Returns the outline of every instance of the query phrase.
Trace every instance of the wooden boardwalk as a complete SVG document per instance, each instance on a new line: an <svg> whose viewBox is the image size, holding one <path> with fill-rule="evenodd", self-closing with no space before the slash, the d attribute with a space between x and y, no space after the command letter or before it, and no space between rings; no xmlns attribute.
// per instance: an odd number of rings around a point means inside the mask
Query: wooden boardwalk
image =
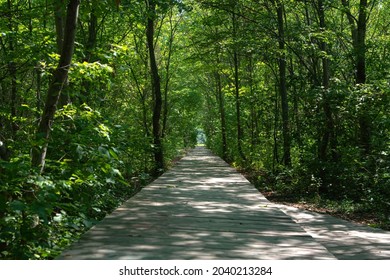
<svg viewBox="0 0 390 280"><path fill-rule="evenodd" d="M352 241L345 237L339 240L334 240L341 230L334 224L330 225L325 215L319 217L311 213L271 203L263 196L240 174L205 148L197 147L173 168L144 189L87 232L79 241L63 252L59 259L139 259L291 259L331 259L342 258L347 259L390 258L389 247L390 235L383 231L375 231L365 228L369 232L371 239L363 234L363 238L354 236L354 240L359 239L355 246ZM348 233L357 229L353 227L347 229ZM340 248L340 242L346 245Z"/></svg>

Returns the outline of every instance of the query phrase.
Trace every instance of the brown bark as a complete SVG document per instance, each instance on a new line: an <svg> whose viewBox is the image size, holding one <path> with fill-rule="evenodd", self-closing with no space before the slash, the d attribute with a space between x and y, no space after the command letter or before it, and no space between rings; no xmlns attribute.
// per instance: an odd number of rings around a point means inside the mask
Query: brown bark
<svg viewBox="0 0 390 280"><path fill-rule="evenodd" d="M4 142L1 141L1 137L0 140L0 160L8 161L10 160L11 152L7 147ZM1 172L1 168L0 170Z"/></svg>
<svg viewBox="0 0 390 280"><path fill-rule="evenodd" d="M323 98L323 110L325 117L325 122L324 129L321 141L319 148L319 159L326 162L327 158L329 143L330 145L333 160L337 159L336 158L336 141L335 136L333 115L330 103L329 96L330 69L329 65L330 63L329 59L325 56L322 57L322 76ZM318 0L318 13L319 17L320 29L323 33L326 29L326 25L324 0ZM321 40L319 44L320 50L326 55L328 51L328 46L324 40Z"/></svg>
<svg viewBox="0 0 390 280"><path fill-rule="evenodd" d="M368 3L367 0L360 0L359 10L359 14L357 23L357 27L356 50L355 49L356 57L356 84L366 84L366 43L367 23L368 19L367 14Z"/></svg>
<svg viewBox="0 0 390 280"><path fill-rule="evenodd" d="M94 56L94 51L96 47L97 42L98 22L98 18L96 14L96 10L93 6L89 15L88 26L88 37L86 41L85 48L85 54L84 61L90 63L95 61ZM85 103L89 104L92 102L91 97L91 90L93 82L83 79L82 84L82 88L80 98L80 103ZM62 100L61 103L62 105Z"/></svg>
<svg viewBox="0 0 390 280"><path fill-rule="evenodd" d="M152 88L154 99L152 123L153 129L152 127L154 149L153 150L154 157L155 163L155 169L154 171L155 175L160 175L164 168L164 159L162 143L161 130L161 125L160 123L161 119L162 107L163 103L162 98L161 84L161 80L159 75L157 63L155 54L154 37L155 29L154 29L156 9L156 3L153 1L149 1L148 6L148 15L146 33L150 64L151 76Z"/></svg>
<svg viewBox="0 0 390 280"><path fill-rule="evenodd" d="M38 121L40 117L41 106L42 98L41 100L42 86L42 70L40 65L38 64L36 67L36 85L36 116Z"/></svg>
<svg viewBox="0 0 390 280"><path fill-rule="evenodd" d="M250 106L250 110L251 120L250 124L251 130L250 128L251 134L251 152L254 152L255 148L259 141L258 128L259 124L258 123L259 120L257 112L257 104L255 95L254 74L253 56L251 52L249 55L249 63L247 72L249 73L249 79L250 95L251 99Z"/></svg>
<svg viewBox="0 0 390 280"><path fill-rule="evenodd" d="M224 94L222 90L222 86L221 77L220 73L217 71L215 72L216 88L216 96L218 104L219 113L220 119L221 129L222 151L222 158L226 161L228 161L228 154L227 147L228 149L227 140L227 133L226 122L225 101Z"/></svg>
<svg viewBox="0 0 390 280"><path fill-rule="evenodd" d="M245 161L245 156L242 147L243 131L241 123L241 104L240 95L239 90L240 92L239 69L239 59L237 47L237 15L233 10L232 14L233 34L234 45L233 48L234 77L234 82L236 113L237 136L237 145L239 154L241 158Z"/></svg>
<svg viewBox="0 0 390 280"><path fill-rule="evenodd" d="M36 134L36 147L33 148L32 153L32 167L40 167L40 171L43 172L44 168L50 134L51 129L57 107L57 104L65 82L66 82L69 69L73 54L75 39L79 5L80 5L80 0L70 0L67 9L64 40L59 63L53 74L53 77L49 87L43 113Z"/></svg>
<svg viewBox="0 0 390 280"><path fill-rule="evenodd" d="M274 112L274 120L273 139L273 165L273 171L275 171L275 167L277 163L278 165L280 161L279 158L279 143L278 139L279 119L279 101L278 96L279 98L279 92L277 92L277 85L275 85L275 89L276 95L275 93Z"/></svg>
<svg viewBox="0 0 390 280"><path fill-rule="evenodd" d="M351 32L355 59L356 84L366 84L366 42L366 38L368 15L367 16L368 0L360 0L359 7L359 13L357 19L352 15L349 0L341 0L343 6L348 20L350 25Z"/></svg>
<svg viewBox="0 0 390 280"><path fill-rule="evenodd" d="M16 121L17 117L18 100L17 87L17 71L15 62L11 61L8 65L8 69L11 79L11 113L12 121L11 119L12 124L11 125L13 137L15 137L19 127ZM13 52L14 49L10 47L10 51Z"/></svg>
<svg viewBox="0 0 390 280"><path fill-rule="evenodd" d="M98 17L97 17L95 8L92 8L92 10L89 16L88 29L88 39L86 45L86 54L85 61L90 62L94 60L93 53L96 47L97 42L98 24Z"/></svg>
<svg viewBox="0 0 390 280"><path fill-rule="evenodd" d="M356 47L355 51L356 55L356 84L366 84L366 43L367 23L368 19L367 12L368 4L367 0L360 0L358 21L357 24L357 30ZM360 135L360 145L362 149L364 155L368 155L371 150L371 120L366 109L363 108L362 112L361 112L359 117Z"/></svg>
<svg viewBox="0 0 390 280"><path fill-rule="evenodd" d="M171 8L170 13L170 17L169 21L170 25L170 33L168 47L168 51L167 60L165 68L165 76L164 94L163 119L162 134L162 138L164 138L166 133L168 116L169 111L168 104L168 96L169 86L171 78L170 65L171 67L171 60L173 52L173 43L177 25L178 24L174 25L172 21L173 15L173 11Z"/></svg>
<svg viewBox="0 0 390 280"><path fill-rule="evenodd" d="M13 137L15 137L18 129L18 126L16 122L18 104L17 103L17 68L16 64L12 59L14 55L15 51L16 39L15 41L13 36L14 30L13 19L12 13L13 14L12 8L13 10L12 0L7 0L7 7L8 11L7 15L8 23L8 30L10 31L9 42L9 47L8 45L10 56L11 54L11 59L8 63L8 69L9 75L11 79L10 90L10 103L11 125L11 129Z"/></svg>
<svg viewBox="0 0 390 280"><path fill-rule="evenodd" d="M65 17L65 5L64 0L55 0L54 5L54 17L55 21L56 37L57 49L57 53L60 54L63 48L64 37Z"/></svg>
<svg viewBox="0 0 390 280"><path fill-rule="evenodd" d="M56 32L56 33L57 52L60 56L62 51L64 42L65 29L66 11L65 12L66 5L64 0L55 0L54 5L54 17ZM60 97L58 102L60 107L62 107L70 103L70 97L68 93L67 93L65 89L68 83L67 79L64 84L63 90L61 92Z"/></svg>
<svg viewBox="0 0 390 280"><path fill-rule="evenodd" d="M356 74L355 81L357 85L362 85L366 84L367 80L366 73L366 35L367 31L368 15L367 11L368 7L368 0L360 0L359 4L358 15L357 20L352 16L348 0L341 0L351 27L351 31L352 35L355 60L355 72ZM362 150L363 156L368 155L371 150L371 123L372 121L369 116L367 111L363 108L358 118L360 134L359 137L359 143Z"/></svg>
<svg viewBox="0 0 390 280"><path fill-rule="evenodd" d="M282 120L283 146L283 161L284 165L289 166L291 165L291 143L289 117L288 92L287 94L286 67L287 69L286 61L286 57L285 50L286 52L285 41L284 18L284 5L278 0L276 2L278 26L278 36L280 56L279 61L279 91L281 98Z"/></svg>

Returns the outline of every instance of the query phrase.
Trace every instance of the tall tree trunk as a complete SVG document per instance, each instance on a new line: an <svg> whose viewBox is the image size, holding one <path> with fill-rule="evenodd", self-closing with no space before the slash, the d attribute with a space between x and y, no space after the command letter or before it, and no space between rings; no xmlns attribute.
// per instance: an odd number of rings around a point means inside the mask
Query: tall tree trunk
<svg viewBox="0 0 390 280"><path fill-rule="evenodd" d="M56 110L57 105L61 92L66 81L74 50L78 12L80 0L70 0L67 7L67 11L63 46L59 63L53 74L53 77L49 87L43 113L36 134L37 146L32 149L32 167L40 167L40 171L43 172L44 168L51 128Z"/></svg>
<svg viewBox="0 0 390 280"><path fill-rule="evenodd" d="M156 4L153 0L148 1L148 15L146 33L150 64L152 84L152 88L154 99L153 113L152 122L153 130L152 128L154 149L153 149L155 164L155 169L154 171L155 175L160 175L164 168L164 159L162 143L161 130L161 125L160 123L161 119L162 107L163 103L162 99L161 84L155 53L154 40L154 28L156 12Z"/></svg>
<svg viewBox="0 0 390 280"><path fill-rule="evenodd" d="M2 140L0 136L0 161L2 160L7 161L11 160L10 159L11 152L10 151L7 147L5 143Z"/></svg>
<svg viewBox="0 0 390 280"><path fill-rule="evenodd" d="M9 53L12 59L8 63L8 69L9 75L11 79L10 90L10 105L11 125L11 129L13 137L15 137L18 129L18 126L16 122L18 104L17 103L17 69L16 64L13 60L15 53L15 44L14 35L13 12L14 14L12 2L13 1L9 0L7 2L7 7L8 11L7 15L8 23L8 29L10 33L9 38Z"/></svg>
<svg viewBox="0 0 390 280"><path fill-rule="evenodd" d="M360 0L359 9L359 14L357 24L357 29L355 49L356 61L356 84L366 84L366 42L367 22L368 18L367 15L367 11L368 5L367 0Z"/></svg>
<svg viewBox="0 0 390 280"><path fill-rule="evenodd" d="M168 52L166 60L165 73L164 93L163 112L163 119L162 134L162 138L164 138L166 133L168 116L169 111L168 104L168 94L171 77L170 67L171 65L171 60L173 52L173 43L177 25L173 25L173 9L171 8L170 12L169 25L170 31L168 47Z"/></svg>
<svg viewBox="0 0 390 280"><path fill-rule="evenodd" d="M323 109L325 117L325 124L323 133L321 141L319 148L319 159L326 162L329 144L331 144L331 151L333 159L335 159L336 147L336 143L334 129L334 123L333 116L330 104L329 95L330 69L329 65L330 61L326 56L322 56L322 76L323 98ZM325 4L324 0L318 0L318 7L317 7L321 32L326 32ZM319 44L320 50L326 55L329 49L325 40L321 40Z"/></svg>
<svg viewBox="0 0 390 280"><path fill-rule="evenodd" d="M40 115L41 107L42 98L41 100L42 86L42 72L41 65L38 63L35 70L37 78L36 76L36 115L38 121L40 119Z"/></svg>
<svg viewBox="0 0 390 280"><path fill-rule="evenodd" d="M241 158L245 161L245 156L242 147L243 131L241 123L241 110L240 91L239 68L239 61L237 41L237 16L234 10L232 13L233 35L233 40L234 44L233 49L233 53L234 75L235 98L236 108L236 114L237 136L237 145L239 154Z"/></svg>
<svg viewBox="0 0 390 280"><path fill-rule="evenodd" d="M85 55L83 59L85 63L86 62L90 63L95 61L94 56L94 51L96 47L97 42L98 22L98 18L96 12L96 8L93 6L89 15L88 26L88 36L85 45ZM87 80L83 79L82 84L82 93L80 97L80 102L90 104L91 100L91 94L92 82Z"/></svg>
<svg viewBox="0 0 390 280"><path fill-rule="evenodd" d="M299 93L298 84L296 83L292 83L292 90L291 88L292 96L292 113L293 111L292 117L290 114L290 119L292 119L295 126L291 125L291 134L294 134L294 138L296 142L299 149L300 150L302 149L303 145L302 141L300 117L299 114L300 114L299 103ZM295 72L294 61L292 57L290 57L290 65L289 69L290 75L294 79L297 75Z"/></svg>
<svg viewBox="0 0 390 280"><path fill-rule="evenodd" d="M251 120L251 152L255 152L254 151L255 146L259 143L258 138L259 137L258 132L258 122L257 105L255 93L254 77L254 73L253 56L251 52L249 55L249 63L248 67L249 79L250 94L251 100L250 108Z"/></svg>
<svg viewBox="0 0 390 280"><path fill-rule="evenodd" d="M65 0L55 0L54 5L54 16L56 32L57 52L60 56L63 49L64 42L65 30L66 5ZM58 103L60 107L62 107L70 103L70 98L69 93L65 90L69 81L66 80L60 94L60 97Z"/></svg>
<svg viewBox="0 0 390 280"><path fill-rule="evenodd" d="M96 47L97 42L98 24L98 17L96 13L96 8L92 6L92 9L89 15L88 30L88 37L86 45L86 52L84 60L88 62L94 61L95 60L93 56L94 55L94 51Z"/></svg>
<svg viewBox="0 0 390 280"><path fill-rule="evenodd" d="M64 38L65 18L65 4L64 0L55 0L54 5L54 12L55 26L56 32L57 54L61 54L63 47Z"/></svg>
<svg viewBox="0 0 390 280"><path fill-rule="evenodd" d="M44 11L43 24L43 28L46 29L47 25L47 15L49 14L48 12L49 8L49 4L48 1L50 0L45 0L45 7Z"/></svg>
<svg viewBox="0 0 390 280"><path fill-rule="evenodd" d="M352 15L351 10L349 3L349 0L341 0L343 6L346 11L346 15L348 19L350 25L352 37L355 60L355 72L356 74L355 81L357 85L362 85L366 84L366 38L368 18L368 0L360 0L358 9L359 13L357 19ZM359 140L362 151L363 157L369 154L371 150L371 120L369 116L367 111L363 108L359 116L359 125L360 135Z"/></svg>
<svg viewBox="0 0 390 280"><path fill-rule="evenodd" d="M15 62L11 61L8 65L8 69L11 79L11 119L11 125L13 137L16 137L16 134L19 128L19 127L16 120L17 118L18 99L17 88L17 70ZM13 49L10 49L11 52L13 52Z"/></svg>
<svg viewBox="0 0 390 280"><path fill-rule="evenodd" d="M227 133L226 122L225 101L224 94L222 88L221 76L217 69L215 73L216 87L216 94L218 105L220 119L221 129L222 151L222 157L225 161L229 161L228 156Z"/></svg>
<svg viewBox="0 0 390 280"><path fill-rule="evenodd" d="M279 143L278 139L279 121L279 101L278 96L279 98L279 92L277 92L278 85L277 87L275 84L275 92L274 113L274 120L273 139L273 157L272 170L275 171L275 167L277 163L278 165L280 161L279 158Z"/></svg>
<svg viewBox="0 0 390 280"><path fill-rule="evenodd" d="M280 57L278 61L279 67L279 91L281 98L282 120L283 147L283 161L284 165L289 166L291 165L291 144L289 118L289 110L287 89L286 74L286 57L285 50L286 52L285 43L284 15L284 5L280 0L276 0L276 4L278 25L278 36Z"/></svg>
<svg viewBox="0 0 390 280"><path fill-rule="evenodd" d="M356 84L361 85L366 84L366 43L367 23L368 19L367 12L368 4L367 0L360 0L359 9L359 13L357 25L357 35L355 47L356 63ZM367 111L364 107L359 117L360 135L360 145L363 151L363 155L368 155L371 150L371 121Z"/></svg>

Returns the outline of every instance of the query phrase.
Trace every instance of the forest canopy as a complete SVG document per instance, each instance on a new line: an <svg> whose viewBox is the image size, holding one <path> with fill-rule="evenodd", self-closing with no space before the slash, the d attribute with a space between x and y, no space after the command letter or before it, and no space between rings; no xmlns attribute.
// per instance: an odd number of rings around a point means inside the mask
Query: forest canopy
<svg viewBox="0 0 390 280"><path fill-rule="evenodd" d="M185 151L199 142L206 145L225 160L247 174L261 191L282 199L301 200L330 205L348 212L374 213L374 225L387 227L390 215L390 28L390 2L383 0L269 0L249 1L237 0L0 0L0 259L52 259L85 231L169 167Z"/></svg>

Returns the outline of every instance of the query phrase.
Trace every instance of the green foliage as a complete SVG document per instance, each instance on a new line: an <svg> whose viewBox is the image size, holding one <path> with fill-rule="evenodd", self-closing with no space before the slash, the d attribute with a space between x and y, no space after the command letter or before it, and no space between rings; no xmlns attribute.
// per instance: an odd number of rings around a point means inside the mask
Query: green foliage
<svg viewBox="0 0 390 280"><path fill-rule="evenodd" d="M284 1L285 28L283 53L278 47L279 42L276 10L271 1L191 1L157 0L155 45L163 98L161 131L166 163L196 144L199 131L204 131L208 146L239 168L252 175L260 189L299 200L304 199L338 206L346 211L368 209L387 222L390 215L390 145L389 38L388 31L390 7L388 1L373 1L367 31L366 58L367 83L355 85L356 60L351 27L347 22L348 12L339 1L330 6L325 0L325 28L321 27L316 1ZM155 165L153 157L152 117L154 105L145 30L147 7L143 1L107 1L87 0L81 4L75 51L68 79L64 85L49 139L45 170L41 175L30 168L30 148L46 144L35 142L35 132L44 107L49 84L59 59L53 9L49 1L0 1L0 139L5 156L0 162L0 257L7 259L49 259L54 257L74 239L152 179L150 174ZM286 59L292 166L283 166L283 129L279 91L278 60L282 54ZM238 60L240 115L242 134L238 144L237 107L235 95L235 52ZM329 83L325 86L323 72L326 59L329 64ZM352 1L351 15L358 20L357 1ZM369 149L362 144L362 136L369 138Z"/></svg>
<svg viewBox="0 0 390 280"><path fill-rule="evenodd" d="M227 135L228 160L251 176L261 190L274 193L280 197L296 200L331 201L335 203L356 205L356 210L365 207L387 223L389 215L388 171L389 165L389 106L388 67L389 61L387 32L384 26L388 12L383 9L389 5L372 3L370 20L367 26L366 63L367 84L356 84L356 51L351 43L353 39L350 26L346 23L346 14L350 13L354 19L358 18L357 0L353 2L354 7L349 11L339 3L332 6L325 5L325 23L320 23L318 2L292 1L283 1L285 17L284 52L288 70L286 74L289 112L289 128L291 132L291 146L292 166L284 166L281 100L279 94L278 59L281 54L278 48L279 41L276 8L266 1L255 2L235 1L234 5L212 1L202 1L199 18L194 17L194 25L204 26L198 29L192 27L197 39L202 42L194 52L202 56L202 64L208 86L200 87L206 98L204 129L207 135L208 146L222 156L223 129ZM234 74L231 45L234 40L239 45L241 117L243 132L242 144L245 160L238 151L235 102L232 92ZM226 115L226 122L224 130L221 120L221 110L216 92L217 82L215 72L220 73L224 100L223 108ZM234 11L237 15L239 33L235 39L231 31L231 16ZM327 60L329 80L324 84L324 62Z"/></svg>
<svg viewBox="0 0 390 280"><path fill-rule="evenodd" d="M131 196L136 190L122 174L121 170L126 170L121 158L121 151L112 144L113 136L110 127L104 121L100 113L83 104L80 108L69 105L58 112L52 136L58 140L52 143L49 148L49 158L58 158L58 160L48 160L45 175L37 174L30 170L28 156L13 158L11 162L1 162L1 183L3 187L1 193L1 228L2 258L16 259L27 259L52 258L83 232L118 206L120 202Z"/></svg>
<svg viewBox="0 0 390 280"><path fill-rule="evenodd" d="M45 168L41 175L31 168L30 147L44 146L45 142L36 143L35 132L41 116L53 71L57 66L59 58L53 6L47 1L0 2L0 18L0 137L5 154L11 154L10 161L0 160L0 259L52 259L82 233L153 179L150 174L154 167L153 156L152 117L153 101L145 33L146 6L144 2L123 1L103 1L88 0L81 4L74 56L57 107L56 117L51 125ZM176 36L183 36L181 25L184 13L189 10L181 1L157 1L158 26L155 39L158 51L157 56L164 95L163 146L167 165L187 148L196 144L196 130L202 105L202 96L191 84L193 80L183 80L193 69L189 66L183 66L182 61L187 54L185 50L188 41L184 40L176 45Z"/></svg>

